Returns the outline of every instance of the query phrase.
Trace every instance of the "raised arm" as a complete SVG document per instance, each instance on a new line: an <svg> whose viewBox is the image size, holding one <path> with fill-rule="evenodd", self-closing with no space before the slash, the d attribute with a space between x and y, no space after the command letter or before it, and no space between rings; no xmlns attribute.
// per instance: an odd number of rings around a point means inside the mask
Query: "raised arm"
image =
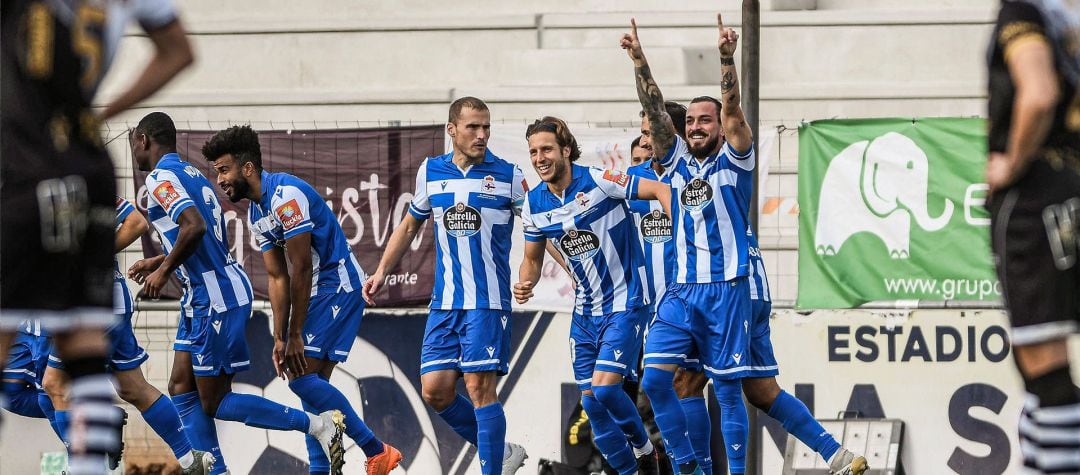
<svg viewBox="0 0 1080 475"><path fill-rule="evenodd" d="M653 77L639 41L635 19L631 19L631 32L624 34L620 42L620 46L627 51L634 64L637 90L641 106L649 122L649 128L654 157L659 160L663 160L674 143L676 131L671 119L665 109L663 96Z"/></svg>
<svg viewBox="0 0 1080 475"><path fill-rule="evenodd" d="M719 13L717 17L719 33L718 45L721 58L721 98L722 108L720 116L726 140L736 152L747 152L752 144L752 133L741 107L741 95L734 58L739 36L733 29L724 27L722 17Z"/></svg>
<svg viewBox="0 0 1080 475"><path fill-rule="evenodd" d="M149 31L148 35L154 46L154 54L136 81L102 111L100 118L103 122L154 94L170 81L181 71L194 62L194 55L184 29L179 20L176 19L163 27Z"/></svg>

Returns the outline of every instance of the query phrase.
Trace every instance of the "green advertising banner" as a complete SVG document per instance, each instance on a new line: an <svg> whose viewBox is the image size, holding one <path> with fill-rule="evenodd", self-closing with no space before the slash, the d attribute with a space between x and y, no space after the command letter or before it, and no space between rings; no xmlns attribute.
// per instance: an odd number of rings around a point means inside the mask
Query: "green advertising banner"
<svg viewBox="0 0 1080 475"><path fill-rule="evenodd" d="M984 207L987 191L983 174L986 160L986 125L983 119L915 119L821 120L802 125L799 130L799 282L797 308L852 308L874 300L963 300L998 301L1001 289L995 277L989 246L989 216Z"/></svg>

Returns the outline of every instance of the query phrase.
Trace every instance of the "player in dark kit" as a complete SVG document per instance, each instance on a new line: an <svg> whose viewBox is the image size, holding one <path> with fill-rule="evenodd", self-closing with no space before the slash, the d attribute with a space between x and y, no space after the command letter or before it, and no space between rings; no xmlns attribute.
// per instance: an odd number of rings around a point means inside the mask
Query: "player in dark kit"
<svg viewBox="0 0 1080 475"><path fill-rule="evenodd" d="M1036 473L1080 473L1080 392L1071 379L1066 339L1080 328L1080 266L1077 262L1080 247L1080 98L1076 91L1080 76L1080 9L1062 0L1003 1L989 49L989 154L986 179L990 189L991 242L1011 324L1014 355L1028 392L1018 429L1025 467Z"/></svg>
<svg viewBox="0 0 1080 475"><path fill-rule="evenodd" d="M112 406L113 388L105 372L108 348L103 329L113 322L113 238L115 222L115 184L112 164L99 134L99 123L154 93L193 60L191 50L170 0L91 1L69 0L4 0L0 9L0 90L0 183L0 280L0 354L7 354L7 344L20 320L35 320L54 334L57 350L66 363L72 382L70 395L75 421L71 438L72 457L69 474L104 472L104 454L119 448L118 426L123 413ZM155 45L155 54L138 80L99 114L91 110L92 101L129 19L137 19Z"/></svg>

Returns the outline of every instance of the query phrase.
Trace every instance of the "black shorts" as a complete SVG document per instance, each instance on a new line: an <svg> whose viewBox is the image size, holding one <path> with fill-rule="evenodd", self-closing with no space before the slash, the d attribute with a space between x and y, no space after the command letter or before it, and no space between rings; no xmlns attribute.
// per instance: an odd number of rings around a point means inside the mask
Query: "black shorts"
<svg viewBox="0 0 1080 475"><path fill-rule="evenodd" d="M1014 345L1027 345L1062 339L1080 328L1080 225L1080 173L1067 166L1054 167L1044 159L1036 159L1024 177L1011 187L995 193L989 203L991 218L991 242L999 279L1003 285L1005 302L1013 329L1011 338Z"/></svg>
<svg viewBox="0 0 1080 475"><path fill-rule="evenodd" d="M48 147L32 147L25 138L4 132L0 168L0 273L0 329L12 329L23 319L38 319L48 328L59 331L72 327L105 326L113 322L114 235L116 226L116 187L113 166L104 150L76 145L59 155Z"/></svg>

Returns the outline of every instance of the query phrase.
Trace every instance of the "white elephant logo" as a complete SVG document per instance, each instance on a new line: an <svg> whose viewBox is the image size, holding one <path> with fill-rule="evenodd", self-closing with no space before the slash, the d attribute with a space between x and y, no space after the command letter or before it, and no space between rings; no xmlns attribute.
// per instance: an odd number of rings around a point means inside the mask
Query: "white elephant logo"
<svg viewBox="0 0 1080 475"><path fill-rule="evenodd" d="M954 203L946 198L944 210L939 217L931 218L927 210L928 161L925 153L909 138L898 133L890 132L872 140L853 143L840 152L830 163L822 182L816 226L815 249L818 255L836 255L846 240L856 233L868 232L878 236L884 243L892 259L906 259L910 257L910 227L912 218L925 231L941 230L949 221L954 210Z"/></svg>

